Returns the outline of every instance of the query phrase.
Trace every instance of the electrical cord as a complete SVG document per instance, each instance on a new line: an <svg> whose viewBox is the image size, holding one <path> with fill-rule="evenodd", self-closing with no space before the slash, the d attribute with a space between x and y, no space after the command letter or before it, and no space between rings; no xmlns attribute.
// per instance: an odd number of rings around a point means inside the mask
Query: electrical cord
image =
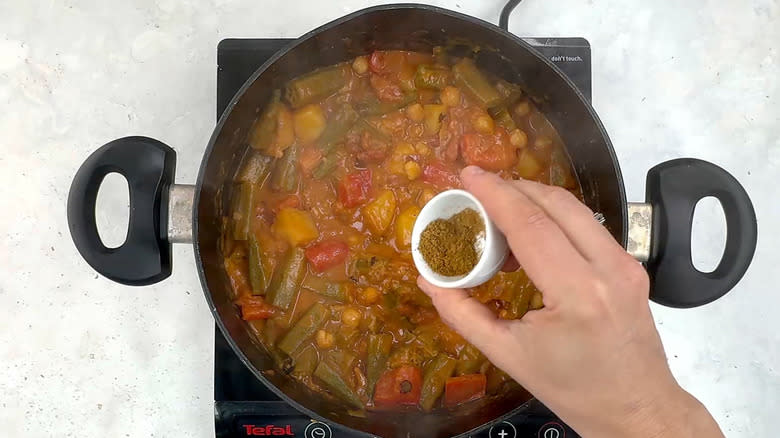
<svg viewBox="0 0 780 438"><path fill-rule="evenodd" d="M515 8L522 0L509 0L502 10L500 16L499 22L499 26L503 29L508 31L508 27L509 17Z"/></svg>

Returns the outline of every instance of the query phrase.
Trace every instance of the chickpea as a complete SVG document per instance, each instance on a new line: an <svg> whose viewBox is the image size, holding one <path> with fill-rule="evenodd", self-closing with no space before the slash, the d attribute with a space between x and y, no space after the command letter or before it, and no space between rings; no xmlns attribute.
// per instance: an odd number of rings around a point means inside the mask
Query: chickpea
<svg viewBox="0 0 780 438"><path fill-rule="evenodd" d="M443 104L450 107L455 107L459 105L461 100L461 93L459 89L455 87L451 86L447 86L440 92L440 99Z"/></svg>
<svg viewBox="0 0 780 438"><path fill-rule="evenodd" d="M531 107L530 103L526 100L524 100L516 105L514 109L515 114L519 117L524 117L528 115L531 111Z"/></svg>
<svg viewBox="0 0 780 438"><path fill-rule="evenodd" d="M431 151L431 150L426 144L422 142L419 142L414 145L416 151L419 155L426 156L430 155Z"/></svg>
<svg viewBox="0 0 780 438"><path fill-rule="evenodd" d="M293 115L293 124L295 135L302 143L311 143L318 139L326 127L326 120L325 113L319 105L315 104L309 104L297 110Z"/></svg>
<svg viewBox="0 0 780 438"><path fill-rule="evenodd" d="M511 145L521 149L526 147L528 142L528 138L526 133L520 129L514 129L510 135L510 141Z"/></svg>
<svg viewBox="0 0 780 438"><path fill-rule="evenodd" d="M415 123L410 125L407 131L408 136L412 138L417 138L421 137L424 133L424 128L423 124L419 123Z"/></svg>
<svg viewBox="0 0 780 438"><path fill-rule="evenodd" d="M490 115L486 113L478 113L471 119L472 127L478 132L484 134L490 134L494 133L495 125L494 121Z"/></svg>
<svg viewBox="0 0 780 438"><path fill-rule="evenodd" d="M423 106L419 103L415 103L406 107L405 113L407 117L411 120L415 122L419 122L423 121L424 117L424 113Z"/></svg>
<svg viewBox="0 0 780 438"><path fill-rule="evenodd" d="M541 309L544 305L543 300L543 296L540 291L536 291L532 297L530 303L530 308L534 310L536 310Z"/></svg>
<svg viewBox="0 0 780 438"><path fill-rule="evenodd" d="M406 175L405 164L403 158L394 156L390 159L388 164L386 165L386 169L391 173L397 175Z"/></svg>
<svg viewBox="0 0 780 438"><path fill-rule="evenodd" d="M407 178L411 181L416 180L422 174L422 170L420 166L417 162L413 161L409 161L404 164L405 171Z"/></svg>
<svg viewBox="0 0 780 438"><path fill-rule="evenodd" d="M352 67L355 73L359 75L363 75L368 71L369 65L367 58L365 56L361 56L356 58L353 62Z"/></svg>
<svg viewBox="0 0 780 438"><path fill-rule="evenodd" d="M433 190L428 188L424 188L422 191L418 201L418 204L421 208L431 200L436 194Z"/></svg>
<svg viewBox="0 0 780 438"><path fill-rule="evenodd" d="M368 305L376 304L379 300L381 296L380 292L375 288L370 286L361 290L358 296L358 301L363 305L370 306Z"/></svg>
<svg viewBox="0 0 780 438"><path fill-rule="evenodd" d="M401 142L397 144L393 153L397 157L401 157L403 156L415 154L414 146L407 142Z"/></svg>
<svg viewBox="0 0 780 438"><path fill-rule="evenodd" d="M552 150L553 142L549 137L542 136L538 137L534 143L534 151L541 153L548 153Z"/></svg>
<svg viewBox="0 0 780 438"><path fill-rule="evenodd" d="M347 239L347 243L352 247L355 247L361 244L364 239L361 235L357 234L349 234L346 239Z"/></svg>
<svg viewBox="0 0 780 438"><path fill-rule="evenodd" d="M360 323L362 316L360 311L352 307L348 307L343 310L341 317L342 323L345 325L343 326L352 328L357 327Z"/></svg>
<svg viewBox="0 0 780 438"><path fill-rule="evenodd" d="M318 346L322 349L327 349L332 348L335 342L335 338L333 334L324 330L318 330L315 337L316 342Z"/></svg>

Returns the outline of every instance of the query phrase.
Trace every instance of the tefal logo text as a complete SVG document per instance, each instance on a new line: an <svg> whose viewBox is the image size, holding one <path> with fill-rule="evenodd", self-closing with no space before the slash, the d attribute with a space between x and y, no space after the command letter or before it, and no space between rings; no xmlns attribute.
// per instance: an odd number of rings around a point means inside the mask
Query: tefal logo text
<svg viewBox="0 0 780 438"><path fill-rule="evenodd" d="M268 425L263 426L249 425L243 425L247 436L294 436L291 425L282 426Z"/></svg>

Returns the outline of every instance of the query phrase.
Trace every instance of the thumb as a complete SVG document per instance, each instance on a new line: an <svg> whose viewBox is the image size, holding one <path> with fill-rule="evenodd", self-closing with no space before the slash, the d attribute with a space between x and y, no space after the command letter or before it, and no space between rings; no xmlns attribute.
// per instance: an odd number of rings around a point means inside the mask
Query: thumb
<svg viewBox="0 0 780 438"><path fill-rule="evenodd" d="M500 320L491 312L489 308L472 297L464 289L446 289L437 287L428 282L423 277L418 277L418 287L429 296L443 321L485 354L488 358L499 357L510 341L510 328L509 321Z"/></svg>

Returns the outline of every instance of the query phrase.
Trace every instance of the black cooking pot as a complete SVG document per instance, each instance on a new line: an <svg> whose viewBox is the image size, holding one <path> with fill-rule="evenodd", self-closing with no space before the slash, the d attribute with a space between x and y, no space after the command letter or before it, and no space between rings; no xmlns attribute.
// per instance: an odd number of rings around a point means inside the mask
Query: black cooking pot
<svg viewBox="0 0 780 438"><path fill-rule="evenodd" d="M337 63L379 49L403 49L429 52L434 45L480 47L474 54L478 66L511 82L520 83L534 98L563 138L582 186L585 201L594 211L601 212L612 235L645 264L652 279L651 300L674 307L692 307L710 302L728 292L744 274L754 254L758 229L751 201L739 183L723 169L701 160L683 159L663 163L650 170L647 179L647 201L643 204L627 204L620 170L610 140L592 107L574 85L552 64L517 37L489 23L451 11L424 5L385 5L359 11L325 25L299 38L260 67L237 93L219 121L205 151L196 186L174 185L175 151L161 142L143 137L129 137L110 142L93 153L76 173L68 199L68 222L74 242L85 260L102 275L126 285L146 285L160 281L171 274L171 242L193 241L199 276L216 321L232 348L255 376L290 404L311 417L384 437L439 437L463 435L522 409L532 396L521 390L452 412L367 413L365 417L349 415L345 406L325 399L274 368L272 357L253 341L233 306L218 244L230 196L231 180L247 148L247 133L272 90L282 87L290 79L324 65ZM692 266L690 244L693 211L699 199L714 195L722 204L728 228L725 252L716 271L702 274ZM109 172L121 173L128 181L130 192L130 224L126 242L116 249L105 248L98 235L95 219L95 204L99 185Z"/></svg>

